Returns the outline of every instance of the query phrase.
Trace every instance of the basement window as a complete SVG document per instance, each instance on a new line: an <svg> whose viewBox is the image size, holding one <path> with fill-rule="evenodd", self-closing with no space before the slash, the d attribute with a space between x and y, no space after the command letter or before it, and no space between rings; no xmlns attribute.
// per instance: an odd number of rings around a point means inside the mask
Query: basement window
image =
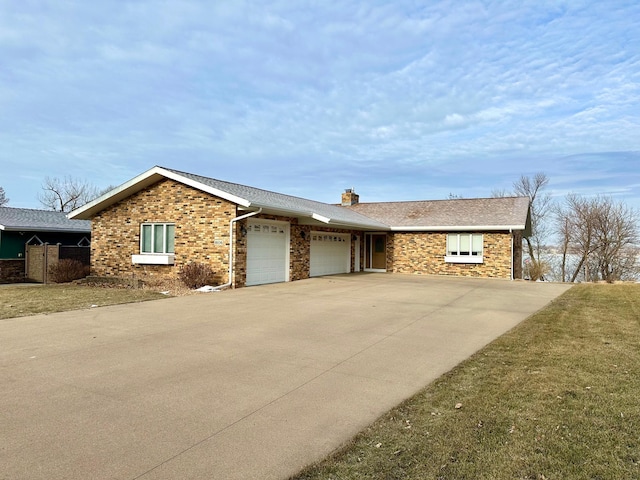
<svg viewBox="0 0 640 480"><path fill-rule="evenodd" d="M447 235L447 249L445 257L445 262L450 263L483 263L483 235L475 233L452 233Z"/></svg>

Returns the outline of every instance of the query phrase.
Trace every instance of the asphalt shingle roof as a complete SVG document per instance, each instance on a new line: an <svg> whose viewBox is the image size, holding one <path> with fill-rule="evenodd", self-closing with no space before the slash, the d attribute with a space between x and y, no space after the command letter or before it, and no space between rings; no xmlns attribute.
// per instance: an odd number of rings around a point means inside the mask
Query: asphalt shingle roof
<svg viewBox="0 0 640 480"><path fill-rule="evenodd" d="M339 206L270 191L244 185L233 183L162 167L166 170L219 190L226 192L251 202L251 207L262 207L270 209L275 209L309 215L314 214L320 215L331 220L332 223L351 225L359 225L371 227L387 228L387 225L353 210L346 209Z"/></svg>
<svg viewBox="0 0 640 480"><path fill-rule="evenodd" d="M7 207L0 207L0 229L17 231L21 230L28 231L50 231L73 232L91 232L91 222L88 220L71 220L67 218L65 213L61 212L19 208Z"/></svg>
<svg viewBox="0 0 640 480"><path fill-rule="evenodd" d="M363 203L347 207L325 203L198 175L164 167L156 166L70 214L72 218L90 218L107 207L165 178L171 179L223 198L247 209L262 208L264 213L295 217L316 224L371 230L451 230L455 227L496 230L528 228L529 198L517 197L400 202Z"/></svg>
<svg viewBox="0 0 640 480"><path fill-rule="evenodd" d="M457 226L474 227L485 226L489 227L508 226L513 227L526 225L529 206L529 197L504 197L496 198L457 199L445 200L370 203L360 203L347 208L382 222L392 227L453 227Z"/></svg>

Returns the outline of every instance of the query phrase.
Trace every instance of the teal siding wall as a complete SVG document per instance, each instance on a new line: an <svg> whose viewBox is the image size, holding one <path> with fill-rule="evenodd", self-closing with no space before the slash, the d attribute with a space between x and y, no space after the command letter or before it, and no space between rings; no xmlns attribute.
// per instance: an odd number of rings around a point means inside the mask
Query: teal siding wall
<svg viewBox="0 0 640 480"><path fill-rule="evenodd" d="M46 232L28 232L0 231L0 259L20 259L24 258L25 252L25 243L31 239L35 234L44 243L68 245L76 245L84 237L90 238L90 234L74 233Z"/></svg>
<svg viewBox="0 0 640 480"><path fill-rule="evenodd" d="M10 232L0 231L0 259L16 259L24 257L25 248L24 244L26 240L21 237L18 232Z"/></svg>

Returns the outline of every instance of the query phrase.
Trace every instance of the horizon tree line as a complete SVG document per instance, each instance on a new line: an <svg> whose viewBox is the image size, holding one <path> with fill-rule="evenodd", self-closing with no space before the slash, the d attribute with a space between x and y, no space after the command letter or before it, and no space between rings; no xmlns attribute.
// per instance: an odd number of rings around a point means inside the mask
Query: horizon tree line
<svg viewBox="0 0 640 480"><path fill-rule="evenodd" d="M610 196L600 195L589 197L571 193L558 202L553 202L551 195L544 191L550 181L545 173L537 173L531 177L522 176L514 182L512 192L503 190L491 192L493 197L510 195L529 196L531 203L531 234L522 240L529 256L523 267L524 274L533 281L548 278L562 282L591 281L604 281L610 283L622 280L640 280L640 215L637 210ZM555 269L545 248L553 236L556 240L560 257L560 267Z"/></svg>

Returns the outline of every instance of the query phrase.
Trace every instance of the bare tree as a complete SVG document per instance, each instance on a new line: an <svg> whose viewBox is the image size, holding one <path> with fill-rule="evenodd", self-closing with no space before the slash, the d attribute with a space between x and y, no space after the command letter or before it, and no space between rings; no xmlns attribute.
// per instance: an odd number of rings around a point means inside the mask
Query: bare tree
<svg viewBox="0 0 640 480"><path fill-rule="evenodd" d="M556 227L559 239L559 248L561 256L560 277L561 281L564 282L568 280L568 268L567 261L570 250L570 246L574 224L570 220L567 207L563 205L557 205L554 209L554 215Z"/></svg>
<svg viewBox="0 0 640 480"><path fill-rule="evenodd" d="M118 187L115 185L110 185L106 187L97 190L96 189L97 193L95 197L96 198L105 194L113 190Z"/></svg>
<svg viewBox="0 0 640 480"><path fill-rule="evenodd" d="M9 198L7 198L3 187L0 187L0 207L2 207L8 204L9 202Z"/></svg>
<svg viewBox="0 0 640 480"><path fill-rule="evenodd" d="M501 189L496 189L492 190L491 195L491 197L496 198L503 198L511 196L513 194L504 188L499 188Z"/></svg>
<svg viewBox="0 0 640 480"><path fill-rule="evenodd" d="M514 193L518 196L529 196L531 203L531 232L530 236L524 238L528 249L531 261L540 266L540 259L541 249L548 235L549 231L546 221L551 205L551 195L543 192L549 182L549 178L543 173L536 173L532 178L523 175L514 184Z"/></svg>
<svg viewBox="0 0 640 480"><path fill-rule="evenodd" d="M529 273L529 277L533 280L537 280L543 276L548 267L541 259L541 252L544 245L544 241L548 238L549 230L547 223L547 218L552 206L550 194L542 191L548 186L549 179L546 174L540 172L531 177L523 175L513 184L513 191L509 192L504 189L501 189L492 191L492 197L521 196L529 197L530 201L531 225L531 234L523 239L526 244L529 255L528 263L525 267Z"/></svg>
<svg viewBox="0 0 640 480"><path fill-rule="evenodd" d="M616 203L611 197L597 197L586 199L570 193L566 198L564 204L556 210L556 228L561 240L562 248L562 281L576 281L582 273L585 281L602 280L609 282L635 277L638 272L638 248L640 219L637 212L621 203ZM571 255L577 260L569 267L568 259ZM569 275L569 268L573 271Z"/></svg>
<svg viewBox="0 0 640 480"><path fill-rule="evenodd" d="M593 230L594 224L593 217L595 210L594 201L585 199L574 194L568 194L563 205L558 207L556 211L556 227L561 238L561 242L564 247L562 251L562 282L568 278L570 282L575 282L584 267L586 281L589 277L589 257L594 251ZM578 261L570 266L568 261L569 255L577 257ZM569 267L574 272L569 275Z"/></svg>
<svg viewBox="0 0 640 480"><path fill-rule="evenodd" d="M43 193L37 196L39 200L44 207L50 210L65 212L71 211L87 203L97 197L99 192L96 187L86 182L67 176L61 179L57 178L46 177L42 185Z"/></svg>
<svg viewBox="0 0 640 480"><path fill-rule="evenodd" d="M600 279L610 283L614 281L623 279L630 267L629 262L634 256L629 254L630 250L635 250L634 247L638 240L638 216L633 210L621 203L615 203L610 197L600 198L597 204L598 209L594 219L594 228L596 248L595 253L595 259Z"/></svg>

